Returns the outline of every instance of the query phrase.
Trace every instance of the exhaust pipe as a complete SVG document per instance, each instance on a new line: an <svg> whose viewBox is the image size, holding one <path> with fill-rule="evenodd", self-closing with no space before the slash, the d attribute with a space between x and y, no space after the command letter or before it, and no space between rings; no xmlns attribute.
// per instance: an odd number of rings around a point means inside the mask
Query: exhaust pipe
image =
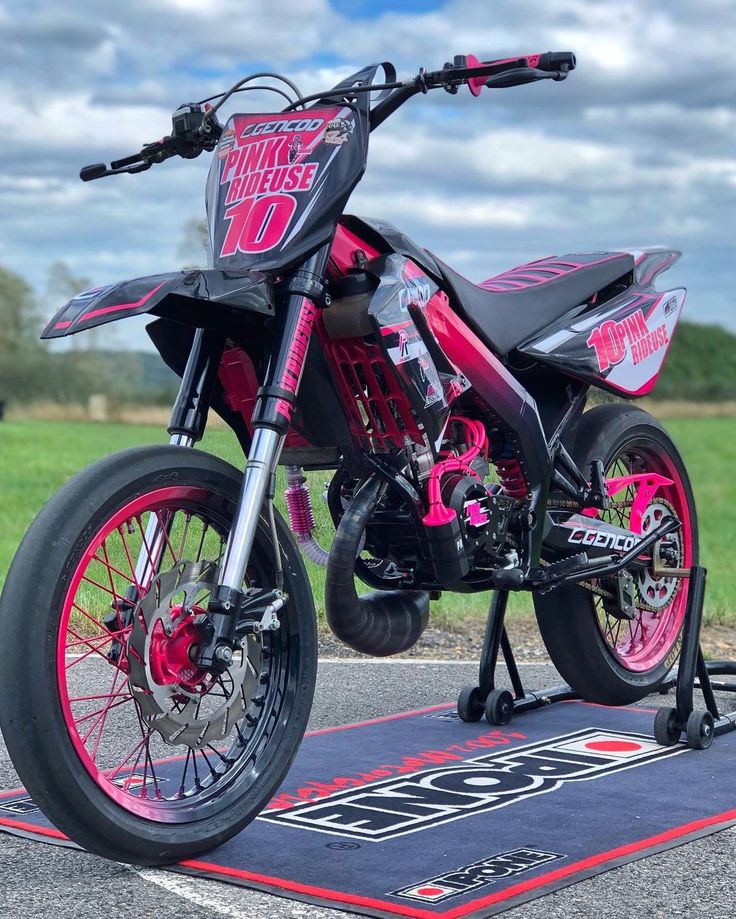
<svg viewBox="0 0 736 919"><path fill-rule="evenodd" d="M327 621L335 636L356 651L378 657L390 656L407 650L415 644L427 626L429 613L429 592L405 590L375 591L359 597L354 585L355 561L366 525L384 490L384 486L376 476L367 482L354 497L341 520L331 547L326 573L325 600Z"/></svg>

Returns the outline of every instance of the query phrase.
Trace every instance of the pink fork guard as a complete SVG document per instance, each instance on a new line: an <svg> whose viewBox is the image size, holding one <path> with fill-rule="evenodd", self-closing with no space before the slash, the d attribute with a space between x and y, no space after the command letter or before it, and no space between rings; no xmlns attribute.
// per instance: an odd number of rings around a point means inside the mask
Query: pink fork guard
<svg viewBox="0 0 736 919"><path fill-rule="evenodd" d="M637 491L632 504L629 523L629 528L633 533L641 534L643 515L659 487L669 486L674 484L673 480L655 473L643 473L608 479L606 481L607 495L611 497L630 485L637 485ZM585 508L583 514L590 517L598 517L600 512L597 508Z"/></svg>

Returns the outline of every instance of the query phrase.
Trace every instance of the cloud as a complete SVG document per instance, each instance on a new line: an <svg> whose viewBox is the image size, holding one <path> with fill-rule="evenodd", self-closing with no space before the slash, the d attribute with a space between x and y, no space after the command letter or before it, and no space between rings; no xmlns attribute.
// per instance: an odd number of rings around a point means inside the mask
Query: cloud
<svg viewBox="0 0 736 919"><path fill-rule="evenodd" d="M736 21L731 0L670 0L564 0L550 5L531 0L450 0L421 13L397 3L393 11L371 13L367 4L359 18L337 11L328 0L128 0L79 0L63 9L49 0L0 2L1 63L0 260L43 289L48 264L60 258L99 283L176 267L181 229L189 218L202 216L207 157L191 162L171 161L142 175L82 185L76 177L81 164L125 155L168 131L170 113L180 101L205 97L253 69L282 69L308 92L330 85L368 61L393 60L403 75L439 67L457 53L474 52L483 58L554 49L576 51L580 67L567 81L455 97L439 92L414 99L372 136L368 169L349 205L352 211L387 217L473 278L480 279L522 261L555 252L662 243L682 248L686 254L666 279L690 286L689 316L736 326L729 295L736 230L736 55ZM238 99L238 106L274 104L249 94Z"/></svg>

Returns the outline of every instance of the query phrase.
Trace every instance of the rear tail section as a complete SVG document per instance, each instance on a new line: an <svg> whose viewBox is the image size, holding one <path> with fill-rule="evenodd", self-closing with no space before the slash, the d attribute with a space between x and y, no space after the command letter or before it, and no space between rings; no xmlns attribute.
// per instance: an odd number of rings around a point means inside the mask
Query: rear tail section
<svg viewBox="0 0 736 919"><path fill-rule="evenodd" d="M624 397L642 396L652 391L664 364L685 300L686 290L681 288L660 292L653 289L654 279L679 258L680 252L664 249L647 249L631 251L636 260L633 286L602 301L594 298L588 310L573 319L549 326L537 337L519 349L540 362L556 368L562 372Z"/></svg>

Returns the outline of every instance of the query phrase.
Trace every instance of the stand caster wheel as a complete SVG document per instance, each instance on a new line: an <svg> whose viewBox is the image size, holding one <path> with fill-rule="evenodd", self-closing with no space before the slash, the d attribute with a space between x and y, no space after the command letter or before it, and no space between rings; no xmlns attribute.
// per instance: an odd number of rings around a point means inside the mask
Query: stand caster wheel
<svg viewBox="0 0 736 919"><path fill-rule="evenodd" d="M714 736L714 720L712 715L708 712L701 712L693 711L690 715L687 722L686 729L687 744L691 749L702 750L708 749L712 744Z"/></svg>
<svg viewBox="0 0 736 919"><path fill-rule="evenodd" d="M488 696L485 703L485 716L488 723L496 726L509 724L514 712L514 699L512 695L509 691L505 690L494 689Z"/></svg>
<svg viewBox="0 0 736 919"><path fill-rule="evenodd" d="M680 739L681 731L677 724L678 716L676 708L660 708L656 714L654 724L654 736L657 743L663 746L671 746L677 743Z"/></svg>
<svg viewBox="0 0 736 919"><path fill-rule="evenodd" d="M473 686L465 686L461 691L458 698L457 707L457 711L461 721L470 723L479 721L482 717L484 712L483 702L480 696L479 687Z"/></svg>

